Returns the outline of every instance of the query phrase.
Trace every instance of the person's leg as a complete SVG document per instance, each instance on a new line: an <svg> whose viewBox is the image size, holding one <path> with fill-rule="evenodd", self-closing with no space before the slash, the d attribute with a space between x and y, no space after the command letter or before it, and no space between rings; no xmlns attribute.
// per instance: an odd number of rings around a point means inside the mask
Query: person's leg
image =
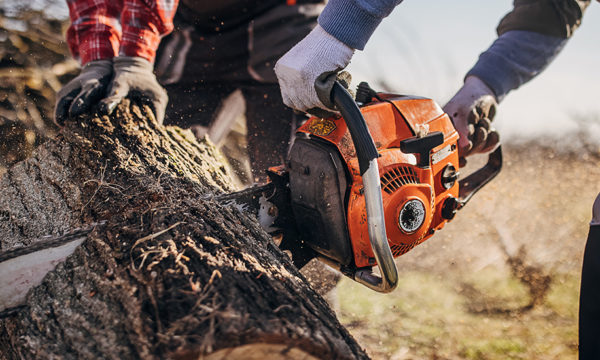
<svg viewBox="0 0 600 360"><path fill-rule="evenodd" d="M166 112L165 125L175 125L185 128L197 126L209 126L215 116L223 100L232 93L235 89L228 77L236 78L236 69L243 69L243 55L245 51L246 39L244 30L223 34L214 33L204 34L197 30L195 26L179 13L184 7L180 7L174 21L175 28L171 34L163 38L158 48L155 69L159 82L165 87L169 96L169 101ZM233 62L229 59L238 59Z"/></svg>
<svg viewBox="0 0 600 360"><path fill-rule="evenodd" d="M313 29L317 24L317 18L323 6L319 0L300 1L298 5L290 6L284 4L275 7L255 18L248 24L247 31L248 47L247 68L248 80L242 82L241 88L246 100L246 120L248 131L248 153L253 170L253 176L256 182L263 182L267 179L265 171L268 167L283 164L286 159L292 137L295 131L298 122L304 119L304 115L297 115L283 104L280 91L273 68L277 60Z"/></svg>
<svg viewBox="0 0 600 360"><path fill-rule="evenodd" d="M193 25L182 15L175 18L176 31L164 39L157 54L157 72L164 83L170 97L165 123L188 127L195 125L207 126L214 119L222 100L237 88L242 90L246 103L246 111L248 154L252 167L254 180L261 183L267 179L265 171L269 166L282 164L285 160L297 116L283 104L275 75L272 68L276 60L308 33L315 25L321 4L304 4L300 5L292 6L284 5L276 6L245 24L212 33L207 33Z"/></svg>
<svg viewBox="0 0 600 360"><path fill-rule="evenodd" d="M246 101L246 114L248 153L255 182L265 182L267 178L265 171L271 166L283 165L286 159L292 137L295 131L297 119L303 117L297 115L289 108L283 104L278 85L272 84L242 86L242 91Z"/></svg>
<svg viewBox="0 0 600 360"><path fill-rule="evenodd" d="M591 223L583 260L580 297L579 318L579 358L582 360L600 359L600 193L593 206L593 217Z"/></svg>
<svg viewBox="0 0 600 360"><path fill-rule="evenodd" d="M255 18L247 26L248 47L247 70L252 79L262 83L277 83L277 79L273 69L277 61L281 57L308 34L317 24L317 19L325 4L325 0L303 0L296 5L288 6L282 0L282 5L277 6Z"/></svg>
<svg viewBox="0 0 600 360"><path fill-rule="evenodd" d="M236 89L226 84L203 84L190 86L186 84L177 83L165 86L169 96L169 102L167 108L164 125L175 125L184 128L190 128L196 126L209 126L214 119L223 100L232 93Z"/></svg>

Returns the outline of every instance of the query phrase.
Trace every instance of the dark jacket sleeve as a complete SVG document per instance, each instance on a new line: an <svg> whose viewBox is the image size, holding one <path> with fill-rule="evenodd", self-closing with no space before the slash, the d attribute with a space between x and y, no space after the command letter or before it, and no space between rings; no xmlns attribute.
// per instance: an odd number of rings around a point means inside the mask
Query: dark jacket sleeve
<svg viewBox="0 0 600 360"><path fill-rule="evenodd" d="M550 36L562 38L567 38L571 37L575 29L580 25L584 10L589 5L591 0L515 0L513 10L503 18L497 28L498 36L512 30L520 30L531 31Z"/></svg>

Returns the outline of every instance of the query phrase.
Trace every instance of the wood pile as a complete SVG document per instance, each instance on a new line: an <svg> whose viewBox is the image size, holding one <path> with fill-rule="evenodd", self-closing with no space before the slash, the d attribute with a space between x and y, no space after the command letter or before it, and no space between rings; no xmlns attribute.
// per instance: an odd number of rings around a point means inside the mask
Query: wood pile
<svg viewBox="0 0 600 360"><path fill-rule="evenodd" d="M42 11L30 10L23 10L15 14L8 14L0 9L0 136L3 140L0 144L0 174L4 172L3 168L7 167L28 157L36 146L48 139L54 137L57 129L52 122L56 91L78 72L78 64L70 57L64 37L66 22L47 18Z"/></svg>

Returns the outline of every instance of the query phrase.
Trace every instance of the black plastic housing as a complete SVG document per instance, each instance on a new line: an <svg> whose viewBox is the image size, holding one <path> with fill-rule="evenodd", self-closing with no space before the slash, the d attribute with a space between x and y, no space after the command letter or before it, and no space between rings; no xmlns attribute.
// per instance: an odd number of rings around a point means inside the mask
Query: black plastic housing
<svg viewBox="0 0 600 360"><path fill-rule="evenodd" d="M299 234L303 241L319 253L343 265L350 265L353 261L352 250L347 230L345 203L345 198L348 184L344 164L338 151L333 145L314 139L297 138L291 150L288 166L291 194L291 203Z"/></svg>

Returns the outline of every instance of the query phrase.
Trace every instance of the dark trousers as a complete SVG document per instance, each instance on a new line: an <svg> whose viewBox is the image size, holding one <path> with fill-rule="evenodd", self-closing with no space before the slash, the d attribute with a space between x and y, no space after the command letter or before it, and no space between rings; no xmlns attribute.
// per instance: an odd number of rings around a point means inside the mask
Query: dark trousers
<svg viewBox="0 0 600 360"><path fill-rule="evenodd" d="M245 100L248 152L254 180L261 182L266 179L265 168L284 163L297 120L297 115L283 104L273 67L277 60L316 26L316 20L321 7L317 4L306 4L299 6L278 5L250 20L233 27L211 31L192 22L188 9L180 7L174 21L176 29L161 42L157 55L156 66L157 77L167 90L170 99L165 118L166 125L176 125L186 128L196 125L209 126L216 116L222 100L239 88Z"/></svg>
<svg viewBox="0 0 600 360"><path fill-rule="evenodd" d="M252 84L218 83L196 89L179 86L167 86L170 97L170 102L165 123L185 128L197 125L208 126L217 114L222 100L239 88L246 102L247 152L252 169L253 178L255 182L264 182L266 178L265 171L268 167L283 164L286 158L292 134L295 129L295 115L293 111L283 105L281 98L279 87L271 84Z"/></svg>
<svg viewBox="0 0 600 360"><path fill-rule="evenodd" d="M584 255L582 272L580 298L579 317L579 358L582 360L596 360L600 359L600 225L593 225L590 229Z"/></svg>

